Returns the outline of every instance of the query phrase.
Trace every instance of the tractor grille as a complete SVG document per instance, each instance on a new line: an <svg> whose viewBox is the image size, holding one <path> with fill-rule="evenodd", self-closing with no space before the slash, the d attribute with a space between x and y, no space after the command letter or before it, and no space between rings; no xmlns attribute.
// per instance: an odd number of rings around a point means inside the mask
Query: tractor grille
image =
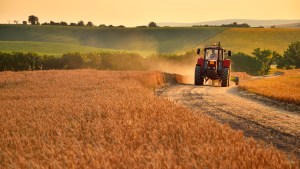
<svg viewBox="0 0 300 169"><path fill-rule="evenodd" d="M207 70L207 76L211 79L218 79L218 76L216 71L214 70Z"/></svg>

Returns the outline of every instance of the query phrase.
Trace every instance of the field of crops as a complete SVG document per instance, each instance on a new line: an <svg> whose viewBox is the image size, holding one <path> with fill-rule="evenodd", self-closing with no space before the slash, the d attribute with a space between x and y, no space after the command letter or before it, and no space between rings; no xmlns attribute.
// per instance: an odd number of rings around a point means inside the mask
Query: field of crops
<svg viewBox="0 0 300 169"><path fill-rule="evenodd" d="M299 168L299 162L290 162L283 153L269 146L257 142L252 139L245 139L242 132L232 130L226 125L222 125L208 117L194 112L163 98L155 96L153 89L164 84L164 74L157 72L116 72L89 70L75 70L71 71L40 71L0 72L0 128L1 132L0 139L0 168L101 168L151 168L289 168Z"/></svg>
<svg viewBox="0 0 300 169"><path fill-rule="evenodd" d="M298 104L300 104L300 69L296 69L294 70L290 70L284 71L284 73L282 76L276 77L265 78L252 80L242 82L240 85L241 88L257 94L265 96L274 99L286 102L292 102Z"/></svg>
<svg viewBox="0 0 300 169"><path fill-rule="evenodd" d="M42 42L21 41L0 41L0 48L2 52L16 52L14 51L23 52L32 52L36 53L41 56L46 55L60 56L61 58L62 54L64 54L69 52L71 53L78 52L78 51L83 53L94 52L114 52L115 50L104 49L93 47L83 46L79 45L75 45L62 43Z"/></svg>
<svg viewBox="0 0 300 169"><path fill-rule="evenodd" d="M256 48L269 49L274 50L280 53L287 49L289 44L300 39L300 29L277 28L273 29L269 28L232 28L210 27L186 27L176 28L172 27L154 28L110 28L88 27L75 27L53 26L9 25L0 25L0 51L10 52L14 51L31 52L35 52L43 54L52 54L56 55L71 52L98 52L102 50L124 50L139 53L145 56L157 53L184 53L189 50L195 50L196 48L215 43L221 41L224 47L230 49L234 52L242 52L250 54Z"/></svg>
<svg viewBox="0 0 300 169"><path fill-rule="evenodd" d="M196 47L197 44L208 39L225 30L227 28L110 28L88 27L74 27L54 26L6 25L0 25L0 41L19 41L44 42L59 43L91 47L109 49L118 50L135 51L149 53L174 53L191 49ZM39 48L43 48L46 50L50 47L49 44L42 43L40 44L36 44ZM0 47L0 51L8 51L8 49ZM18 44L11 44L17 49ZM24 48L23 44L19 44L20 48ZM69 52L67 47L63 53ZM47 53L47 51L40 51L40 53ZM24 43L25 46L28 44Z"/></svg>

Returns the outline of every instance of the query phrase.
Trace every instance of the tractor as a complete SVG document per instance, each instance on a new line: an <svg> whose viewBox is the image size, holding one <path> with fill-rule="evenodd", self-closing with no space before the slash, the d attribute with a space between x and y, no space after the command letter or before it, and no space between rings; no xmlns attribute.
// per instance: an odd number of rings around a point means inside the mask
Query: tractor
<svg viewBox="0 0 300 169"><path fill-rule="evenodd" d="M195 68L195 75L194 84L197 85L201 85L205 84L208 80L217 81L215 80L219 81L222 87L228 87L229 85L230 77L231 63L230 59L225 58L226 54L229 58L231 55L231 51L227 51L223 48L221 46L220 41L218 45L216 45L208 46L204 48L204 57L199 57ZM200 55L200 50L198 47L197 52L197 54Z"/></svg>

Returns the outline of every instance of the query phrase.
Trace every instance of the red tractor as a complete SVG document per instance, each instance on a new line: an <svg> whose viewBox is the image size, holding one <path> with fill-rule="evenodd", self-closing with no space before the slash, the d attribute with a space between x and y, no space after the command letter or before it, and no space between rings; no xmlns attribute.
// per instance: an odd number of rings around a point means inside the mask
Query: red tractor
<svg viewBox="0 0 300 169"><path fill-rule="evenodd" d="M225 59L225 54L226 54L231 57L231 51L227 51L223 48L221 46L220 41L217 47L217 45L209 46L205 47L204 50L204 57L199 57L195 69L195 82L194 80L195 85L202 85L210 79L214 81L218 79L222 87L228 87L229 85L230 77L231 63L230 59ZM200 50L198 47L197 54L200 54Z"/></svg>

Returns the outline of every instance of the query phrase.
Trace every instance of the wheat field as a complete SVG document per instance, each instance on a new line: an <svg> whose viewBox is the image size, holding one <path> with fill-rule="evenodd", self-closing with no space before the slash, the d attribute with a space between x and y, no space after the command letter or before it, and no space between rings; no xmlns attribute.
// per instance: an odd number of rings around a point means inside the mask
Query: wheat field
<svg viewBox="0 0 300 169"><path fill-rule="evenodd" d="M243 81L240 85L241 88L257 94L261 95L282 101L287 102L292 102L298 104L300 104L300 69L296 69L294 70L283 70L284 74L282 76L274 77L269 77L265 78L246 81Z"/></svg>
<svg viewBox="0 0 300 169"><path fill-rule="evenodd" d="M164 74L159 72L127 72L86 70L58 71L4 72L0 73L0 159L0 168L140 168L263 168L299 168L299 161L288 159L285 154L271 146L257 142L252 139L245 139L242 132L233 130L227 125L223 125L206 116L194 112L163 98L155 96L154 88L164 85Z"/></svg>

